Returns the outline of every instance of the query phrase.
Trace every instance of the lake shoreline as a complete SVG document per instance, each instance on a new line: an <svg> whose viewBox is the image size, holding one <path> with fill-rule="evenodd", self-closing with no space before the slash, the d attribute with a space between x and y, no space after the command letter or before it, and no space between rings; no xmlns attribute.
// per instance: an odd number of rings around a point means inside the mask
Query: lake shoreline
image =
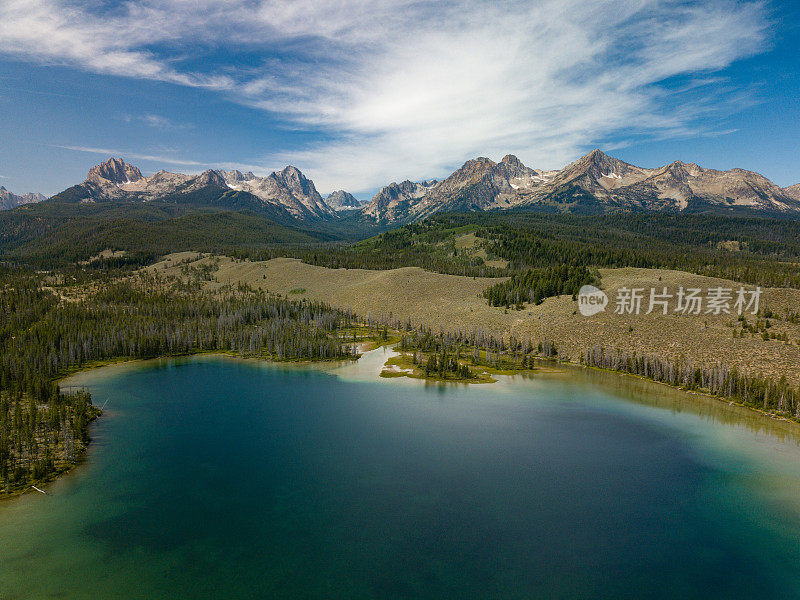
<svg viewBox="0 0 800 600"><path fill-rule="evenodd" d="M225 357L237 360L258 362L271 365L287 367L307 366L309 367L342 366L360 359L361 355L348 358L314 359L276 360L267 358L243 356L232 352L204 351L190 353L170 354L147 358L116 358L86 363L55 379L55 383L64 391L69 391L69 388L86 387L75 380L84 375L113 367L127 367L155 361L189 359L197 357ZM27 482L21 486L15 486L8 491L2 490L0 494L0 502L15 499L30 493L41 493L32 487L47 486L70 474L78 467L85 463L92 445L91 433L86 446L82 448L74 463L55 472L49 473L47 477ZM104 411L95 405L97 413L87 424L87 428L90 432L92 427L102 416ZM49 495L45 487L44 494Z"/></svg>
<svg viewBox="0 0 800 600"><path fill-rule="evenodd" d="M791 424L798 426L798 431L800 431L800 419L789 417L772 412L767 411L744 403L735 401L729 397L716 395L705 391L696 389L690 390L678 386L641 375L600 367L567 361L562 362L556 361L559 364L613 374L661 385L673 390L679 391L690 395L703 397L722 402L730 406L734 406L752 411L754 414L762 416L771 420Z"/></svg>
<svg viewBox="0 0 800 600"><path fill-rule="evenodd" d="M218 357L279 367L292 368L302 367L335 369L357 363L367 354L393 345L393 340L381 343L373 341L362 342L358 348L360 354L349 358L278 360L262 357L244 356L232 352L206 351L145 358L119 358L85 364L55 381L60 387L83 386L70 380L111 367L128 367L156 361L188 359L206 357ZM573 362L537 357L535 362L558 366L569 370L601 372L652 384L657 384L671 390L697 397L701 397L742 409L746 409L754 415L773 423L784 423L796 429L800 435L800 422L796 420L762 410L730 399L699 390L689 390L640 375ZM22 487L0 495L0 501L10 500L29 493L39 493L32 486L45 486L71 473L86 461L92 445L92 439L90 434L89 441L74 464L50 475L46 478L27 483ZM374 379L381 382L404 380L427 384L481 385L489 382L462 380L449 380L432 377L409 377L404 372L391 376L383 375L385 367L391 357L387 357ZM553 374L553 370L533 368L503 373L502 377L512 377L524 374ZM101 408L98 413L88 425L89 430L102 415Z"/></svg>

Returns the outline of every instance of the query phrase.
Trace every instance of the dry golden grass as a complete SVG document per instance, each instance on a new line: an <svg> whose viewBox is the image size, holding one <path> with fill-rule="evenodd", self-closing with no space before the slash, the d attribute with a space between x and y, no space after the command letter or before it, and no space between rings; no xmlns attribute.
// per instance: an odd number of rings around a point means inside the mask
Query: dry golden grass
<svg viewBox="0 0 800 600"><path fill-rule="evenodd" d="M714 363L719 361L755 372L786 377L795 384L800 383L800 325L781 320L786 310L797 311L800 307L800 290L765 288L760 305L778 313L770 331L788 334L790 343L762 340L760 336L732 337L737 315L703 315L660 314L618 315L613 313L617 289L624 286L646 288L643 312L647 307L650 287L666 288L674 294L680 286L705 289L719 286L737 289L740 284L732 281L703 277L678 271L625 268L621 269L601 269L602 286L611 300L606 312L586 318L577 312L577 303L568 296L547 299L542 304L519 311L488 306L480 293L496 280L437 274L418 268L405 268L387 271L332 269L305 264L295 259L279 259L263 262L238 261L222 257L212 286L240 282L281 294L304 288L305 293L292 295L326 302L337 307L350 308L362 316L393 317L435 329L471 331L478 328L523 339L530 337L535 343L544 338L555 340L561 354L577 360L584 348L596 345L655 354L684 355L698 362ZM182 253L149 268L181 276L179 262L199 259L196 253ZM754 323L755 317L748 315L748 320Z"/></svg>
<svg viewBox="0 0 800 600"><path fill-rule="evenodd" d="M664 288L674 294L680 286L706 289L719 286L737 289L741 285L732 281L703 277L678 271L625 268L621 269L601 269L602 285L609 297L611 305L606 312L590 317L575 314L577 304L569 297L549 298L541 305L525 312L531 316L515 324L511 329L516 335L529 335L534 338L547 337L561 341L561 350L576 358L584 347L598 344L610 348L630 349L655 354L685 355L698 362L714 363L719 361L753 371L779 376L783 374L796 383L800 383L800 326L778 319L771 319L773 326L770 331L789 334L790 343L763 340L758 336L747 335L743 338L733 338L733 325L739 315L702 315L662 314L658 309L649 315L618 315L613 312L617 289L624 286L645 288L648 295L651 287ZM796 310L800 303L800 291L768 288L763 291L761 306L769 308L783 316L786 310ZM755 317L747 314L748 321L754 323ZM644 301L643 311L649 302Z"/></svg>

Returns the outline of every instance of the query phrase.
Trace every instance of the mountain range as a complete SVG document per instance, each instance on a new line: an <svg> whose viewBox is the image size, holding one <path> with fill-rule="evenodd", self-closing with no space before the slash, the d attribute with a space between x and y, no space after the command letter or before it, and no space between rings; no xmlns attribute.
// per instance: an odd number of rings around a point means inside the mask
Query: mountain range
<svg viewBox="0 0 800 600"><path fill-rule="evenodd" d="M800 184L782 189L760 174L740 169L725 171L704 168L692 163L675 162L659 168L644 168L632 165L595 150L559 170L543 170L525 166L517 157L508 154L499 163L483 157L470 160L443 181L433 181L393 183L381 189L362 211L366 216L389 223L417 221L439 211L478 211L520 208L558 212L599 213L619 210L638 211L705 212L725 214L757 214L800 218Z"/></svg>
<svg viewBox="0 0 800 600"><path fill-rule="evenodd" d="M526 166L514 155L506 155L499 163L483 157L470 160L443 180L405 181L383 186L368 204L363 205L350 193L339 189L323 199L311 180L295 167L289 166L262 178L250 172L209 170L197 175L159 171L148 177L122 159L112 158L92 168L85 181L55 196L50 200L84 203L111 201L159 202L253 211L281 221L335 221L347 215L367 223L390 225L418 221L440 211L480 211L518 209L589 214L619 211L650 211L772 216L800 218L800 183L783 189L760 174L740 169L720 171L678 161L659 168L638 167L594 150L560 170L544 170Z"/></svg>
<svg viewBox="0 0 800 600"><path fill-rule="evenodd" d="M9 191L4 187L0 185L0 210L7 210L15 208L22 205L35 203L43 201L47 199L47 197L39 193L27 193L23 195L17 195Z"/></svg>

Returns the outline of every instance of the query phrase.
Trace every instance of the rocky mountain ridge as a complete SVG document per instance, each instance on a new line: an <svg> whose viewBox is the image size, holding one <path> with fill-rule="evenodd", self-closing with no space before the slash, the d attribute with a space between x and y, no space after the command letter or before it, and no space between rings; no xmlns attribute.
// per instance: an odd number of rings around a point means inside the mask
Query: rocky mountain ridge
<svg viewBox="0 0 800 600"><path fill-rule="evenodd" d="M800 201L800 183L784 188L784 192L791 197L799 201Z"/></svg>
<svg viewBox="0 0 800 600"><path fill-rule="evenodd" d="M47 199L47 197L39 193L27 193L22 195L18 195L11 192L4 187L0 185L0 210L9 210L23 205L41 202Z"/></svg>
<svg viewBox="0 0 800 600"><path fill-rule="evenodd" d="M507 155L498 163L484 157L470 160L441 182L406 182L383 187L363 210L365 217L387 223L416 221L438 212L451 210L472 211L523 208L562 212L605 212L611 210L647 210L677 212L717 212L723 214L755 214L800 217L800 184L782 189L761 174L741 169L722 171L703 168L696 164L677 161L663 167L645 168L633 165L607 155L599 150L594 150L560 170L549 171L527 167L515 156Z"/></svg>
<svg viewBox="0 0 800 600"><path fill-rule="evenodd" d="M266 177L257 177L251 171L243 174L238 171L221 171L225 184L232 189L246 191L260 198L266 202L276 202L287 208L292 215L299 218L312 217L324 218L333 216L334 209L328 205L316 189L313 182L305 177L300 170L292 166L288 166L281 171L275 172Z"/></svg>

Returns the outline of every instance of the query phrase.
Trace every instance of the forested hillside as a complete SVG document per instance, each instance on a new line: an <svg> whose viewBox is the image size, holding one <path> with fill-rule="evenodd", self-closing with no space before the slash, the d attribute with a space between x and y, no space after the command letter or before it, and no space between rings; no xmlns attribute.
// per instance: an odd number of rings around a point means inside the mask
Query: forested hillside
<svg viewBox="0 0 800 600"><path fill-rule="evenodd" d="M236 248L261 247L268 244L307 244L332 239L330 235L306 232L284 226L252 212L237 212L209 209L197 210L175 205L114 202L78 205L49 202L0 213L0 255L17 262L28 263L41 268L66 265L87 259L106 249L127 252L131 263L144 264L165 253L184 250L230 251Z"/></svg>
<svg viewBox="0 0 800 600"><path fill-rule="evenodd" d="M53 277L17 269L3 269L0 273L0 308L4 316L0 330L0 482L6 492L56 474L78 461L88 441L87 424L99 414L87 392L64 393L55 382L58 377L89 364L119 358L146 358L211 351L281 360L341 358L350 355L352 347L341 338L339 333L353 322L353 314L329 308L325 304L288 300L243 286L223 288L213 292L200 290L199 280L212 276L208 271L194 270L188 283L144 273L101 286L96 282L80 288L53 286Z"/></svg>
<svg viewBox="0 0 800 600"><path fill-rule="evenodd" d="M487 292L487 299L494 304L515 305L521 302L538 302L551 295L576 292L576 282L587 283L595 279L586 272L601 267L668 268L757 285L779 287L800 287L800 221L661 214L623 214L599 216L544 215L521 211L517 212L437 215L423 222L407 225L354 244L313 247L278 247L238 249L233 256L262 260L280 256L295 256L311 264L335 268L389 269L407 266L417 266L442 273L483 277L511 276L514 281ZM459 249L459 243L466 236L473 236L474 246Z"/></svg>

